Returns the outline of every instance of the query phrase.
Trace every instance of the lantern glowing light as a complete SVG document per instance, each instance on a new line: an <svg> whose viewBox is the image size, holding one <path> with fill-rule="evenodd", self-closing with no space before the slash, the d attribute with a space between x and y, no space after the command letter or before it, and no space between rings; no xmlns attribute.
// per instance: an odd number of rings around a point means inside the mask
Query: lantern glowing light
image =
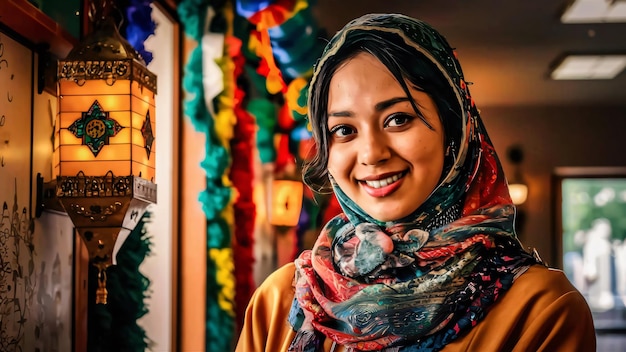
<svg viewBox="0 0 626 352"><path fill-rule="evenodd" d="M58 142L55 146L55 155L54 176L75 176L80 170L89 175L103 175L110 170L115 175L136 175L154 183L155 168L154 145L156 76L146 69L134 50L119 34L115 26L108 21L98 31L70 53L66 59L60 62L58 76L59 110L55 134L58 134ZM85 153L86 145L94 155L89 156ZM84 169L88 160L90 162L88 170Z"/></svg>
<svg viewBox="0 0 626 352"><path fill-rule="evenodd" d="M524 157L523 152L520 146L514 145L508 149L507 154L508 160L512 163L514 168L511 176L508 181L509 194L514 205L521 205L526 201L528 196L528 186L524 180L521 172L520 165Z"/></svg>
<svg viewBox="0 0 626 352"><path fill-rule="evenodd" d="M293 226L297 225L300 215L302 205L303 187L303 182L287 180L274 180L272 183L272 188L271 195L272 199L271 204L271 210L269 215L271 224L277 226Z"/></svg>
<svg viewBox="0 0 626 352"><path fill-rule="evenodd" d="M522 204L526 201L528 193L528 187L526 184L520 183L512 183L508 185L509 189L510 196L513 203L513 204L517 205L521 205Z"/></svg>

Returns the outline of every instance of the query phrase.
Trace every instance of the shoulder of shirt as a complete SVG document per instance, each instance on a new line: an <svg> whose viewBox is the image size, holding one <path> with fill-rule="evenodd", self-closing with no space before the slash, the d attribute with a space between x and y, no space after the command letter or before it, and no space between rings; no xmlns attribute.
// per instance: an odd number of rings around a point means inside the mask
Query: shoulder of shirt
<svg viewBox="0 0 626 352"><path fill-rule="evenodd" d="M273 272L267 277L259 287L257 291L286 291L293 292L293 281L295 273L295 266L293 262L291 262L284 265Z"/></svg>
<svg viewBox="0 0 626 352"><path fill-rule="evenodd" d="M514 292L523 292L527 296L532 293L557 297L565 295L571 292L578 293L578 291L567 278L562 270L546 267L542 265L533 265L525 273L515 280L509 291Z"/></svg>

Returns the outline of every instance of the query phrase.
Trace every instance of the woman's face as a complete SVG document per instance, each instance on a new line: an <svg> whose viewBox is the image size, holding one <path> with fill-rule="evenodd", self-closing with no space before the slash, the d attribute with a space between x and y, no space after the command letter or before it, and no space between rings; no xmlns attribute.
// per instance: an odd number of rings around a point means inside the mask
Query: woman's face
<svg viewBox="0 0 626 352"><path fill-rule="evenodd" d="M442 173L444 160L443 129L435 103L425 92L407 82L411 95L431 130L416 113L401 86L383 64L370 54L362 53L346 61L338 68L330 82L328 105L328 128L330 135L328 170L343 192L368 214L379 221L396 220L410 214L424 202L437 185Z"/></svg>

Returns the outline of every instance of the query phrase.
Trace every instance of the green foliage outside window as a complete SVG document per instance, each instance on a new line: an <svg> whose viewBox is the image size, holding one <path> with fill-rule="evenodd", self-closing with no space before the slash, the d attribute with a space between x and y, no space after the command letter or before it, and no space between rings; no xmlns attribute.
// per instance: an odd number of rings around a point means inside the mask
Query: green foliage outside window
<svg viewBox="0 0 626 352"><path fill-rule="evenodd" d="M576 242L576 234L581 230L587 230L591 228L595 220L602 218L609 220L612 229L611 240L623 241L626 237L626 179L610 178L574 178L562 180L562 218L563 240L563 253L581 251L581 245Z"/></svg>

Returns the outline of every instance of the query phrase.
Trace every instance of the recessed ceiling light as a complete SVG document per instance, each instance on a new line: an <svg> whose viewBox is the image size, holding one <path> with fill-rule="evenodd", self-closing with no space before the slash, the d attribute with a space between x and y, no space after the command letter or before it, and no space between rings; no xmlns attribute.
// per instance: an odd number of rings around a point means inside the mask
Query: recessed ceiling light
<svg viewBox="0 0 626 352"><path fill-rule="evenodd" d="M626 1L622 0L575 0L565 11L561 17L561 23L594 23L617 22L626 22Z"/></svg>
<svg viewBox="0 0 626 352"><path fill-rule="evenodd" d="M551 74L551 78L555 80L583 80L606 79L613 79L626 68L626 55L571 55L566 57L560 62L559 66L554 69Z"/></svg>

